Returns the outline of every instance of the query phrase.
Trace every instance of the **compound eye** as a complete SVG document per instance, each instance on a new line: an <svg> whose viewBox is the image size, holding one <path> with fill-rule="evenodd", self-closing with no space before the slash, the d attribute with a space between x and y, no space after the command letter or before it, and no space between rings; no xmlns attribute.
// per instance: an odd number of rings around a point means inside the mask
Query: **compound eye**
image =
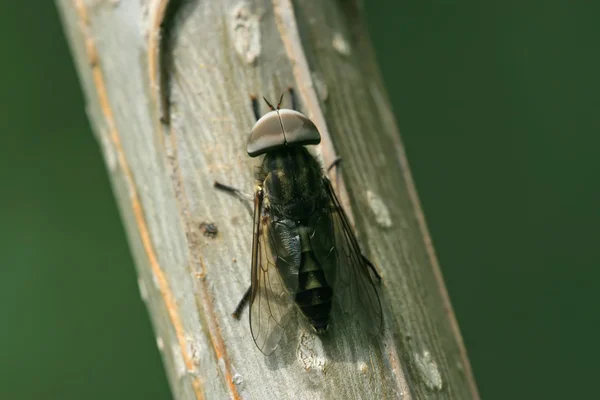
<svg viewBox="0 0 600 400"><path fill-rule="evenodd" d="M275 148L285 145L286 141L282 128L279 116L277 111L271 111L258 120L252 130L247 145L247 151L250 157L255 157Z"/></svg>
<svg viewBox="0 0 600 400"><path fill-rule="evenodd" d="M320 143L321 138L318 130L312 121L301 113L293 110L284 109L282 110L275 110L266 114L257 121L250 135L247 146L247 151L250 157L254 157L285 146L297 146L312 145Z"/></svg>
<svg viewBox="0 0 600 400"><path fill-rule="evenodd" d="M304 115L294 110L283 109L279 111L279 113L287 141L288 144L305 145L311 145L320 143L321 138L318 130L312 121Z"/></svg>

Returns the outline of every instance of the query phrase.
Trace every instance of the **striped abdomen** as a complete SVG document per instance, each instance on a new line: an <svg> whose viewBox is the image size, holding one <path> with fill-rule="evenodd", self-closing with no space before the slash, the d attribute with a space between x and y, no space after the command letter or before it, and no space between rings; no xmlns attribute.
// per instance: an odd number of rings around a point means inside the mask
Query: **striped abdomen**
<svg viewBox="0 0 600 400"><path fill-rule="evenodd" d="M302 249L300 265L298 276L299 281L297 290L295 300L300 309L317 333L324 333L327 329L332 303L332 298L333 292L326 279L322 268L315 256L310 244L309 233L309 228L300 225L299 230Z"/></svg>

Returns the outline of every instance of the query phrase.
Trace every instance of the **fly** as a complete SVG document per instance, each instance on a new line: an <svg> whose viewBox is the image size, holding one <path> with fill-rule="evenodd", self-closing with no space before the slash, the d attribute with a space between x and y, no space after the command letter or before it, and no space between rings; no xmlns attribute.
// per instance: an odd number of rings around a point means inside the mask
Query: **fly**
<svg viewBox="0 0 600 400"><path fill-rule="evenodd" d="M374 266L362 253L347 217L333 189L320 164L305 146L319 144L321 139L319 131L311 120L296 110L294 91L290 88L293 109L281 109L282 95L276 108L263 98L271 110L260 118L258 101L252 96L252 108L257 121L252 130L247 145L247 152L250 157L264 156L260 167L256 173L251 271L251 284L233 314L238 319L246 303L250 304L250 327L255 344L266 356L276 349L295 308L299 309L317 334L326 333L334 298L342 309L360 320L367 331L375 335L381 331L383 320L381 305L372 275L381 280ZM216 187L243 197L238 189L215 182Z"/></svg>

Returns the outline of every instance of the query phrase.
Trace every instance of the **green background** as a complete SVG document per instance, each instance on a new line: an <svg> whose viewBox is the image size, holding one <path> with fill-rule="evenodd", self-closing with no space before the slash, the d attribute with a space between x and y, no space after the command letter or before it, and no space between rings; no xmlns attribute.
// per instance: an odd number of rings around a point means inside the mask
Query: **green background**
<svg viewBox="0 0 600 400"><path fill-rule="evenodd" d="M524 1L379 1L367 1L368 22L439 258L482 396L486 399L589 398L596 394L599 317L597 288L600 277L598 250L600 215L599 159L600 29L598 8L592 9L592 2ZM137 288L134 269L100 154L85 115L81 92L53 2L46 0L35 3L1 1L2 81L0 117L3 138L0 151L0 399L166 399L170 397L151 327Z"/></svg>

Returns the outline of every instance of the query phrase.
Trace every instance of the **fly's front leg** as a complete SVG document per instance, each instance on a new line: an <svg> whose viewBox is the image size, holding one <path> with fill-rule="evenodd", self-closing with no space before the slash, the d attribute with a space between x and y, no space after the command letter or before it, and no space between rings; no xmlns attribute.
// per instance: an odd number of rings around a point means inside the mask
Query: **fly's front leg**
<svg viewBox="0 0 600 400"><path fill-rule="evenodd" d="M244 201L248 201L252 202L253 197L245 193L241 190L237 188L227 185L217 181L215 181L214 184L215 189L223 191L231 194L237 197L241 200Z"/></svg>
<svg viewBox="0 0 600 400"><path fill-rule="evenodd" d="M254 116L257 122L260 118L260 116L259 103L256 97L257 96L252 95L250 96L251 100L251 107L253 111Z"/></svg>
<svg viewBox="0 0 600 400"><path fill-rule="evenodd" d="M252 196L251 196L236 188L216 181L214 183L214 188L221 191L228 193L236 197L242 201L244 205L248 210L251 216L253 213L251 206L248 202L252 202Z"/></svg>
<svg viewBox="0 0 600 400"><path fill-rule="evenodd" d="M289 87L288 89L289 95L290 93L291 105L291 109L297 111L298 111L297 106L297 99L293 87Z"/></svg>

